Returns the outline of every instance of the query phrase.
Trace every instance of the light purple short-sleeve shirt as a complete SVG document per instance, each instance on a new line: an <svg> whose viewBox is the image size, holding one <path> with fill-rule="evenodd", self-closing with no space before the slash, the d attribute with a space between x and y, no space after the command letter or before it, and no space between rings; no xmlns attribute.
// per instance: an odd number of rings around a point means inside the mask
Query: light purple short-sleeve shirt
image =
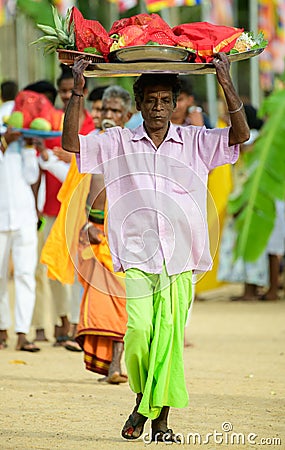
<svg viewBox="0 0 285 450"><path fill-rule="evenodd" d="M80 154L77 159L80 172L104 174L108 203L108 238L115 271L137 268L148 273L161 273L164 262L168 273L172 275L191 270L204 272L211 268L212 262L209 247L206 204L208 172L217 166L236 162L239 152L239 146L228 146L229 129L208 129L194 126L182 127L171 124L167 135L160 147L156 148L142 125L133 130L114 127L99 135L80 136Z"/></svg>

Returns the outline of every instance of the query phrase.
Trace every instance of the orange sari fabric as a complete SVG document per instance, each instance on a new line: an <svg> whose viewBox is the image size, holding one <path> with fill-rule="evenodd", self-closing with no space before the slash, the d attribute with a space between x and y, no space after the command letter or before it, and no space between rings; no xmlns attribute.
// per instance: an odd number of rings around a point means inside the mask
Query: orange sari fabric
<svg viewBox="0 0 285 450"><path fill-rule="evenodd" d="M78 326L78 332L76 340L84 350L84 360L86 369L100 374L107 375L110 364L112 360L113 350L113 341L122 342L126 331L127 320L125 287L123 274L115 274L113 271L113 266L106 238L103 236L102 241L99 245L93 245L86 248L79 247L79 272L84 289L84 293L81 303L80 320ZM103 229L104 225L94 224L98 228Z"/></svg>

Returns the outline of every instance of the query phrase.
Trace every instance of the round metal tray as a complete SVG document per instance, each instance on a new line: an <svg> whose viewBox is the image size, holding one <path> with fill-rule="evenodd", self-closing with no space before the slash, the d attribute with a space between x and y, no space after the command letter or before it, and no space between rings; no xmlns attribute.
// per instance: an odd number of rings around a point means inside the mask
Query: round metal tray
<svg viewBox="0 0 285 450"><path fill-rule="evenodd" d="M235 62L248 59L252 57L256 56L263 52L266 49L264 48L258 48L260 49L256 49L238 53L230 54L228 55L230 62Z"/></svg>
<svg viewBox="0 0 285 450"><path fill-rule="evenodd" d="M117 61L106 63L102 57L81 52L71 51L64 51L72 53L72 58L68 56L70 59L64 61L62 52L59 48L59 60L69 65L73 65L75 57L79 55L86 55L89 60L89 55L99 59L89 64L84 73L87 77L101 77L136 76L145 73L168 73L204 75L205 74L215 74L216 72L215 66L211 63L197 63L185 61L170 61L169 59L165 60L143 61L119 62ZM253 50L228 55L230 62L236 62L248 59L257 56L265 50L265 48L261 48ZM146 47L159 48L155 46L143 46ZM182 50L190 54L192 54L183 48ZM173 47L169 47L173 50L178 48ZM174 52L175 58L177 58L176 52Z"/></svg>
<svg viewBox="0 0 285 450"><path fill-rule="evenodd" d="M178 47L168 46L159 45L159 46L146 45L144 46L138 46L126 47L110 52L108 56L110 62L118 62L122 63L139 62L161 61L170 62L186 62L190 60L195 57L195 54L183 48Z"/></svg>

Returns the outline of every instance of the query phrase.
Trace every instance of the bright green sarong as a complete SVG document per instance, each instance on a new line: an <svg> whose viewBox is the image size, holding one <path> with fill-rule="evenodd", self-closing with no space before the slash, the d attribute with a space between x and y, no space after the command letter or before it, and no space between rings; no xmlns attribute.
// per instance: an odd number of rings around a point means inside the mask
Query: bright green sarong
<svg viewBox="0 0 285 450"><path fill-rule="evenodd" d="M168 276L164 266L162 274L151 274L143 272L138 269L127 269L126 274L126 286L128 322L125 338L125 357L130 386L135 393L142 393L143 395L138 412L151 419L157 418L163 406L181 408L188 405L188 395L185 382L183 354L184 346L184 331L188 310L191 303L192 283L192 272L185 272L179 275Z"/></svg>

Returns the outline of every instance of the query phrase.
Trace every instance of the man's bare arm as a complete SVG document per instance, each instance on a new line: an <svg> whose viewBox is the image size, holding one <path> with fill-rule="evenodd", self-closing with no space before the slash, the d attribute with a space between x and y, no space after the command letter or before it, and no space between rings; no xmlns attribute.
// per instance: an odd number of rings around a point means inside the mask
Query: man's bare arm
<svg viewBox="0 0 285 450"><path fill-rule="evenodd" d="M213 62L216 68L217 78L219 83L224 91L225 97L230 115L231 123L230 131L229 136L229 145L240 144L248 140L250 131L247 122L242 102L237 93L232 82L229 71L230 65L228 58L225 53L218 53Z"/></svg>
<svg viewBox="0 0 285 450"><path fill-rule="evenodd" d="M62 146L64 150L75 153L80 153L80 145L78 136L79 130L79 115L81 102L83 101L83 92L85 81L83 75L84 70L85 70L89 63L89 62L82 57L78 57L75 61L73 68L74 86L73 92L67 107L64 118L62 138Z"/></svg>

